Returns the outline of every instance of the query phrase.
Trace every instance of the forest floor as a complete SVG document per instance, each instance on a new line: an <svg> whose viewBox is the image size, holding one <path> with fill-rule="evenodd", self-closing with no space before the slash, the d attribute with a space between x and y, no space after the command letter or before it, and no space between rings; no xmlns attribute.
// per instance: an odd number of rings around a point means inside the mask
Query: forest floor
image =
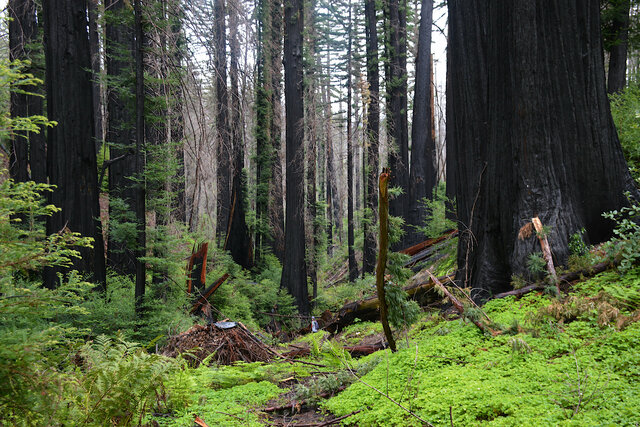
<svg viewBox="0 0 640 427"><path fill-rule="evenodd" d="M194 390L198 390L198 402L170 421L164 420L160 425L191 425L196 414L209 425L240 426L250 425L303 426L346 425L371 426L430 425L638 425L640 421L640 308L640 267L624 274L611 270L573 285L569 293L559 299L541 292L532 292L520 298L512 297L490 301L482 309L500 335L486 335L467 319L433 310L426 312L412 328L398 333L399 350L395 353L384 349L362 357L352 356L343 348L361 344L374 344L383 339L379 322L356 322L334 337L324 331L303 336L276 349L281 353L301 348L308 349L307 355L294 361L284 360L198 368Z"/></svg>

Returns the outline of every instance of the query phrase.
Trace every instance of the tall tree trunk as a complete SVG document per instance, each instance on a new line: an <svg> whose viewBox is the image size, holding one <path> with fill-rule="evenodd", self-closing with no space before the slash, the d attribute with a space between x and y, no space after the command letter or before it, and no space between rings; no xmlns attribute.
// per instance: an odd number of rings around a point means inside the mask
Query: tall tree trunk
<svg viewBox="0 0 640 427"><path fill-rule="evenodd" d="M403 189L403 194L390 200L389 215L406 218L408 210L409 172L408 144L407 103L406 33L406 0L387 0L387 23L388 73L386 77L388 112L389 157L388 162L392 175L391 185ZM404 238L399 242L391 246L396 249L406 246Z"/></svg>
<svg viewBox="0 0 640 427"><path fill-rule="evenodd" d="M79 249L82 258L74 260L73 267L82 272L91 274L91 279L105 288L105 268L104 249L99 217L96 152L93 137L93 111L90 50L87 29L87 17L86 0L49 0L43 4L45 29L45 47L47 71L47 99L48 119L57 121L58 125L48 131L47 166L49 182L57 187L50 197L50 203L62 209L47 219L47 234L59 232L67 228L72 231L94 239L94 247ZM52 288L57 285L57 269L47 268L45 272L45 286Z"/></svg>
<svg viewBox="0 0 640 427"><path fill-rule="evenodd" d="M44 77L38 68L38 51L33 45L38 43L37 7L33 0L11 0L8 5L10 19L9 24L9 36L10 60L30 60L31 64L24 67L24 72L40 78ZM13 137L9 155L9 169L10 175L15 181L20 182L31 180L38 182L46 182L46 160L44 131L39 134L32 132L20 132ZM10 97L10 113L12 118L33 116L43 114L43 107L42 98L33 95L11 92ZM39 88L29 87L28 91L38 93L43 91Z"/></svg>
<svg viewBox="0 0 640 427"><path fill-rule="evenodd" d="M612 2L614 9L614 15L612 25L613 39L613 44L609 50L608 93L617 93L622 91L626 85L626 76L630 15L630 0L617 0Z"/></svg>
<svg viewBox="0 0 640 427"><path fill-rule="evenodd" d="M365 150L366 164L364 171L365 179L365 208L366 220L363 227L364 237L363 262L363 273L372 273L375 267L376 259L376 236L375 229L377 206L377 187L379 136L379 73L376 5L375 0L365 0L366 34L366 48L367 54L366 58L367 76L369 91L367 113Z"/></svg>
<svg viewBox="0 0 640 427"><path fill-rule="evenodd" d="M96 144L96 150L98 151L104 139L104 130L102 106L101 73L100 50L100 38L98 20L98 2L95 0L88 0L89 35L91 59L91 67L93 75L92 86L93 93L94 113L94 137Z"/></svg>
<svg viewBox="0 0 640 427"><path fill-rule="evenodd" d="M214 13L215 17L214 30L215 56L216 104L216 125L218 149L217 154L218 165L217 176L217 234L220 244L224 243L227 236L231 203L231 155L232 151L230 135L229 108L227 85L226 40L226 13L225 0L214 0Z"/></svg>
<svg viewBox="0 0 640 427"><path fill-rule="evenodd" d="M226 246L229 250L234 261L245 269L252 267L253 255L252 242L246 220L246 182L244 178L244 144L242 132L241 102L238 84L240 45L238 37L238 11L242 5L236 0L232 0L229 15L230 37L230 69L231 91L231 134L233 143L234 159L230 224L230 232Z"/></svg>
<svg viewBox="0 0 640 427"><path fill-rule="evenodd" d="M285 249L281 282L281 287L286 288L295 299L300 313L305 314L309 313L309 307L305 258L304 237L305 224L304 217L304 118L303 39L302 34L304 21L303 0L290 0L285 3L284 14L285 31L284 46L286 126L286 200L285 223Z"/></svg>
<svg viewBox="0 0 640 427"><path fill-rule="evenodd" d="M143 299L145 294L146 280L146 265L142 259L146 254L146 214L145 197L144 160L145 138L145 119L144 115L145 103L144 58L144 36L141 0L134 0L135 24L135 59L136 115L136 139L135 168L138 180L135 193L136 233L135 264L136 275L135 290L135 300L136 312L141 315L143 308Z"/></svg>
<svg viewBox="0 0 640 427"><path fill-rule="evenodd" d="M106 139L109 146L110 159L114 161L109 167L109 216L111 220L107 253L108 266L121 274L135 276L135 236L117 236L114 224L116 220L122 223L129 221L126 217L127 213L135 211L136 183L132 178L136 172L136 158L134 145L136 124L135 119L135 89L131 83L135 65L133 61L135 51L133 25L134 17L130 8L126 6L125 0L108 0L105 6L106 14L106 39L105 43L106 55L107 89L107 113L108 117ZM115 199L122 200L122 206L117 209Z"/></svg>
<svg viewBox="0 0 640 427"><path fill-rule="evenodd" d="M351 117L352 113L352 21L352 14L351 5L349 2L348 23L347 69L347 200L347 229L349 276L349 281L353 283L356 279L358 270L355 255L354 218L354 207L353 192L354 188L353 163L353 142L352 121Z"/></svg>
<svg viewBox="0 0 640 427"><path fill-rule="evenodd" d="M284 197L285 191L283 182L284 176L282 168L282 160L284 156L282 140L283 116L281 103L282 95L282 70L283 30L283 0L272 0L271 10L270 67L271 85L271 101L272 111L270 132L271 136L273 177L270 183L269 224L272 237L272 250L278 259L283 263L285 247L285 224Z"/></svg>
<svg viewBox="0 0 640 427"><path fill-rule="evenodd" d="M422 200L432 197L432 190L437 181L437 173L435 165L435 143L432 132L432 119L431 88L432 84L431 73L431 39L433 0L422 0L416 68L412 130L411 166L409 184L409 209L408 224L415 226L424 226L427 213ZM413 227L408 227L405 241L406 245L413 245L423 240L423 236Z"/></svg>
<svg viewBox="0 0 640 427"><path fill-rule="evenodd" d="M305 84L306 95L305 104L305 116L307 128L307 149L306 162L307 184L307 203L306 207L307 215L306 224L307 228L306 239L308 273L312 284L312 298L314 305L317 297L318 274L318 248L319 242L318 235L319 231L317 217L317 167L318 163L317 154L318 141L316 92L318 79L314 63L306 69ZM316 59L316 2L312 0L307 5L308 11L305 15L307 19L306 27L307 45L306 57Z"/></svg>
<svg viewBox="0 0 640 427"><path fill-rule="evenodd" d="M327 62L326 79L323 93L325 109L326 159L327 164L326 168L327 218L327 227L328 241L327 252L330 257L333 255L334 243L335 239L334 234L334 226L339 236L339 231L340 205L338 197L337 178L334 168L333 139L332 112L331 108L330 77L331 62L330 49L327 52Z"/></svg>
<svg viewBox="0 0 640 427"><path fill-rule="evenodd" d="M458 216L461 233L458 246L458 279L474 289L474 298L482 299L508 288L512 275L530 276L526 266L528 254L540 250L535 236L522 240L518 238L519 229L535 216L551 229L548 239L558 266L567 263L569 236L584 227L588 243L598 243L611 236L613 223L600 215L629 204L623 194L626 189L638 196L624 160L610 113L606 92L600 36L599 2L576 0L550 4L542 1L518 0L499 4L486 0L449 0L449 41L447 106L448 170L453 173L456 184Z"/></svg>

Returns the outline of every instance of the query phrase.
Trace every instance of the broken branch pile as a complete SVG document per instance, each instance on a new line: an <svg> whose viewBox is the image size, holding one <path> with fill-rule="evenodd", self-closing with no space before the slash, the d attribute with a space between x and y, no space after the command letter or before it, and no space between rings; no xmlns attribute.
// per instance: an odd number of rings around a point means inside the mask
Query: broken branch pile
<svg viewBox="0 0 640 427"><path fill-rule="evenodd" d="M215 325L195 325L186 331L170 338L162 354L173 358L184 353L189 353L192 358L186 357L190 364L197 367L209 355L214 354L209 363L228 365L238 361L250 362L263 361L268 361L274 358L274 352L261 342L239 323L234 326L222 328Z"/></svg>

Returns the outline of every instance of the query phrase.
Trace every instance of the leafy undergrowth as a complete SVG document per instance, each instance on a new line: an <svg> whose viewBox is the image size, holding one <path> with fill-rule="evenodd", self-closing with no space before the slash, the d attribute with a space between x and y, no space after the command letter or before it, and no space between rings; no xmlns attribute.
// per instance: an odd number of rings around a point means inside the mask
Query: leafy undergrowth
<svg viewBox="0 0 640 427"><path fill-rule="evenodd" d="M632 321L619 323L619 319L632 319L640 301L640 271L635 270L622 277L615 273L605 273L578 285L567 305L580 306L580 313L569 307L565 312L549 297L531 294L519 300L511 298L489 302L484 309L493 322L502 325L505 333L496 337L485 336L473 325L460 320L446 321L437 315L431 315L412 331L410 345L397 353L384 356L381 363L362 379L424 419L435 425L508 425L634 425L640 421L637 408L640 403L640 324ZM339 416L361 409L359 413L344 420L346 424L367 426L421 425L420 421L366 385L356 382L343 392L324 403L322 407ZM613 316L609 322L602 322L603 317Z"/></svg>
<svg viewBox="0 0 640 427"><path fill-rule="evenodd" d="M371 426L422 425L409 411L436 426L463 425L636 425L640 420L640 324L638 314L640 303L640 268L621 276L615 272L607 272L574 286L574 291L561 302L541 293L531 293L518 300L512 297L489 302L482 308L502 334L494 337L483 335L477 327L461 319L447 320L439 313L428 313L400 342L402 348L395 354L385 350L355 360L341 346L357 344L380 335L379 323L357 322L333 339L324 331L300 337L293 345L310 348L310 355L302 360L312 364L282 362L241 364L214 368L185 369L176 372L167 393L173 397L171 417L154 419L161 425L191 425L196 414L209 425L257 425L280 422L275 414L269 418L261 410L267 407L296 407L300 410L322 412L325 420L359 411L341 421L346 425ZM288 410L279 414L291 422L293 413ZM405 407L401 408L382 393Z"/></svg>

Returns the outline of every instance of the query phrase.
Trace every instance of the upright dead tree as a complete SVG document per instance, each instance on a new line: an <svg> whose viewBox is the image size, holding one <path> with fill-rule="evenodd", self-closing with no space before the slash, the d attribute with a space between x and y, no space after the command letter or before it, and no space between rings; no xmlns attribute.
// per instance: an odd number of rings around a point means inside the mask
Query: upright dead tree
<svg viewBox="0 0 640 427"><path fill-rule="evenodd" d="M231 204L231 161L232 154L230 125L229 120L229 108L227 84L226 39L226 13L225 0L215 0L214 7L215 20L214 29L215 57L214 61L216 88L216 120L217 142L218 146L217 153L217 219L216 228L219 242L223 243L228 232Z"/></svg>
<svg viewBox="0 0 640 427"><path fill-rule="evenodd" d="M286 288L295 299L300 312L304 314L309 312L306 265L305 260L304 235L305 226L304 213L304 118L303 40L302 36L304 17L302 0L290 0L285 3L284 14L285 31L284 45L285 89L286 124L286 199L285 224L285 249L281 282L281 287Z"/></svg>
<svg viewBox="0 0 640 427"><path fill-rule="evenodd" d="M43 9L47 79L46 77L48 119L57 121L58 125L48 131L47 168L50 183L56 185L56 190L50 195L50 203L62 209L48 218L46 229L48 234L63 232L68 229L94 239L93 248L80 248L81 258L74 260L73 267L90 275L95 282L105 286L105 267L104 248L99 217L97 164L93 130L94 122L93 112L91 62L87 26L87 5L85 0L50 0L43 3ZM57 286L57 270L50 268L45 270L44 284L50 288Z"/></svg>

